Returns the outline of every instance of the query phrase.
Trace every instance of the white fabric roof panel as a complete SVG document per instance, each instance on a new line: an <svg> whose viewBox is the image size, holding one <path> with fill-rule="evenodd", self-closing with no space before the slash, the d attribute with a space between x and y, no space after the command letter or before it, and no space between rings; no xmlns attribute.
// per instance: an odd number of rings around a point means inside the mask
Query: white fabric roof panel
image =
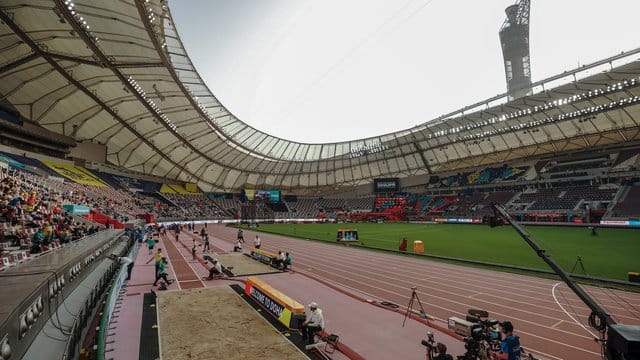
<svg viewBox="0 0 640 360"><path fill-rule="evenodd" d="M346 142L323 144L303 144L278 138L253 128L237 118L221 104L201 79L183 47L166 4L162 0L79 1L59 0L4 0L0 7L0 96L23 114L51 130L82 140L91 140L108 145L108 161L129 169L184 181L196 181L204 191L234 190L244 186L273 187L278 188L328 186L369 182L377 176L402 176L456 168L554 151L548 142L558 142L559 148L587 146L638 139L638 105L640 65L636 59L639 49L533 84L534 95L509 102L505 94L477 103L415 127L380 136Z"/></svg>

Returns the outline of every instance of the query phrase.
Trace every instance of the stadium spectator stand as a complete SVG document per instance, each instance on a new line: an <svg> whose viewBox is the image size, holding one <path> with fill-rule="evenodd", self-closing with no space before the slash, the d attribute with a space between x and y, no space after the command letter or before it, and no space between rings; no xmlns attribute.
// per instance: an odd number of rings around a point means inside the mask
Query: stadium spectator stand
<svg viewBox="0 0 640 360"><path fill-rule="evenodd" d="M236 217L238 213L240 208L240 204L238 199L231 197L232 198L213 199L219 208L223 210L227 217L232 217L230 218Z"/></svg>
<svg viewBox="0 0 640 360"><path fill-rule="evenodd" d="M611 215L612 218L628 218L632 217L636 218L636 219L640 217L640 186L636 186L625 187L626 196L613 207Z"/></svg>
<svg viewBox="0 0 640 360"><path fill-rule="evenodd" d="M511 211L520 214L532 213L539 217L547 213L571 212L570 216L553 217L566 219L584 214L586 221L600 218L607 211L608 217L615 218L632 216L640 213L633 205L633 198L637 197L635 188L624 191L615 183L601 183L593 172L619 174L620 166L627 169L638 161L639 153L631 151L604 157L600 155L575 161L539 162L533 165L489 167L442 177L429 175L425 193L399 193L382 196L368 195L350 197L347 191L336 197L314 197L285 194L280 202L268 203L260 201L250 204L238 194L225 193L203 194L193 185L188 189L183 185L169 182L162 183L81 168L69 162L42 161L9 153L0 153L0 159L25 176L36 177L38 182L60 194L69 203L90 206L94 218L117 224L149 213L159 220L206 220L242 218L283 219L327 218L361 220L374 220L383 217L389 220L429 220L436 217L482 218L492 213L490 206L493 202L507 205ZM589 180L575 180L579 169L586 169ZM535 179L535 171L538 167L544 176ZM625 177L624 184L633 184L635 180ZM528 181L523 176L530 171L532 175L527 175ZM421 187L413 186L414 192ZM598 217L592 217L597 211Z"/></svg>
<svg viewBox="0 0 640 360"><path fill-rule="evenodd" d="M617 188L605 188L601 189L593 186L577 186L569 188L560 188L524 193L517 199L513 203L515 209L520 210L571 210L577 207L581 201L592 202L610 203L618 190Z"/></svg>
<svg viewBox="0 0 640 360"><path fill-rule="evenodd" d="M640 151L636 149L621 151L611 169L612 173L613 172L634 171L640 169Z"/></svg>
<svg viewBox="0 0 640 360"><path fill-rule="evenodd" d="M382 196L380 197L376 197L374 201L374 211L378 212L382 212L386 211L391 212L401 212L405 210L405 206L408 200L406 196Z"/></svg>
<svg viewBox="0 0 640 360"><path fill-rule="evenodd" d="M0 173L0 249L1 267L11 266L18 262L26 261L34 254L50 251L87 235L98 231L100 227L96 224L92 225L75 217L71 214L64 211L62 205L70 201L70 195L48 187L41 177L33 174L16 170L3 169Z"/></svg>
<svg viewBox="0 0 640 360"><path fill-rule="evenodd" d="M179 218L190 219L218 219L225 216L225 211L218 206L215 201L209 198L204 193L196 194L179 194L165 193L163 195L176 205L178 209L172 209L174 217L177 214Z"/></svg>
<svg viewBox="0 0 640 360"><path fill-rule="evenodd" d="M491 167L480 169L476 171L454 174L443 177L442 178L436 175L431 176L429 179L428 187L433 187L437 186L442 187L469 186L493 184L518 180L528 172L530 166L510 166L505 164L501 167Z"/></svg>

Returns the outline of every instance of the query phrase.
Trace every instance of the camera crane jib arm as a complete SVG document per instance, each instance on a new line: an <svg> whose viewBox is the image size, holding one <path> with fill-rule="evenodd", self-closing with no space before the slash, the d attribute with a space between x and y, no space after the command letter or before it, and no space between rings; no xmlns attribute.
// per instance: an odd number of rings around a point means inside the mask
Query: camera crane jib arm
<svg viewBox="0 0 640 360"><path fill-rule="evenodd" d="M493 204L492 207L496 216L502 218L508 222L537 254L546 263L550 266L553 270L567 285L592 311L595 316L599 318L601 324L608 327L617 324L606 311L599 306L596 301L591 298L549 255L547 255L546 251L539 246L535 240L521 225L514 221L505 209L501 205ZM596 330L604 331L604 328Z"/></svg>

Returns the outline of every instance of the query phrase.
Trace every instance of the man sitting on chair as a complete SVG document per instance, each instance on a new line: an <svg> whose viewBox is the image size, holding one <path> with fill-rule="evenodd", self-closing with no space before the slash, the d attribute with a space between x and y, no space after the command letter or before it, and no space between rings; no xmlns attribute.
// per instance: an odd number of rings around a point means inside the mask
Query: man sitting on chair
<svg viewBox="0 0 640 360"><path fill-rule="evenodd" d="M305 322L304 321L302 325L302 340L308 340L308 344L314 344L314 333L321 331L324 327L324 320L322 310L318 308L318 303L312 302L309 304L310 312Z"/></svg>
<svg viewBox="0 0 640 360"><path fill-rule="evenodd" d="M291 267L292 263L292 259L291 255L287 252L285 255L285 258L283 262L282 269L282 270L287 271L287 269Z"/></svg>
<svg viewBox="0 0 640 360"><path fill-rule="evenodd" d="M277 269L282 269L283 265L284 265L285 257L284 253L281 251L279 251L277 257L273 262Z"/></svg>
<svg viewBox="0 0 640 360"><path fill-rule="evenodd" d="M221 265L218 261L217 259L214 259L212 263L213 265L209 271L209 277L205 278L208 280L212 280L215 278L220 278L224 276Z"/></svg>
<svg viewBox="0 0 640 360"><path fill-rule="evenodd" d="M234 250L232 251L237 252L242 252L242 245L240 240L237 240L234 246Z"/></svg>

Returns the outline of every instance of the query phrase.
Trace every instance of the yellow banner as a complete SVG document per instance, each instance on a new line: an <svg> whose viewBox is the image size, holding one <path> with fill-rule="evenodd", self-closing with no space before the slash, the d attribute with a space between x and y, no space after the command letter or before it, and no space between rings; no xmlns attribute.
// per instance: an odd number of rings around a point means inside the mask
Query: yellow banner
<svg viewBox="0 0 640 360"><path fill-rule="evenodd" d="M187 192L194 193L199 193L199 191L197 185L198 184L192 183L186 183L185 182L184 187Z"/></svg>
<svg viewBox="0 0 640 360"><path fill-rule="evenodd" d="M163 184L160 190L161 193L178 194L188 195L193 194L200 194L202 193L198 192L197 186L195 187L195 191L192 191L188 189L181 185L175 184Z"/></svg>
<svg viewBox="0 0 640 360"><path fill-rule="evenodd" d="M177 193L170 185L166 184L162 184L160 191L162 193L175 194Z"/></svg>
<svg viewBox="0 0 640 360"><path fill-rule="evenodd" d="M63 164L50 161L40 161L54 171L62 176L80 184L104 187L108 187L108 185L91 172L83 168L71 165Z"/></svg>

